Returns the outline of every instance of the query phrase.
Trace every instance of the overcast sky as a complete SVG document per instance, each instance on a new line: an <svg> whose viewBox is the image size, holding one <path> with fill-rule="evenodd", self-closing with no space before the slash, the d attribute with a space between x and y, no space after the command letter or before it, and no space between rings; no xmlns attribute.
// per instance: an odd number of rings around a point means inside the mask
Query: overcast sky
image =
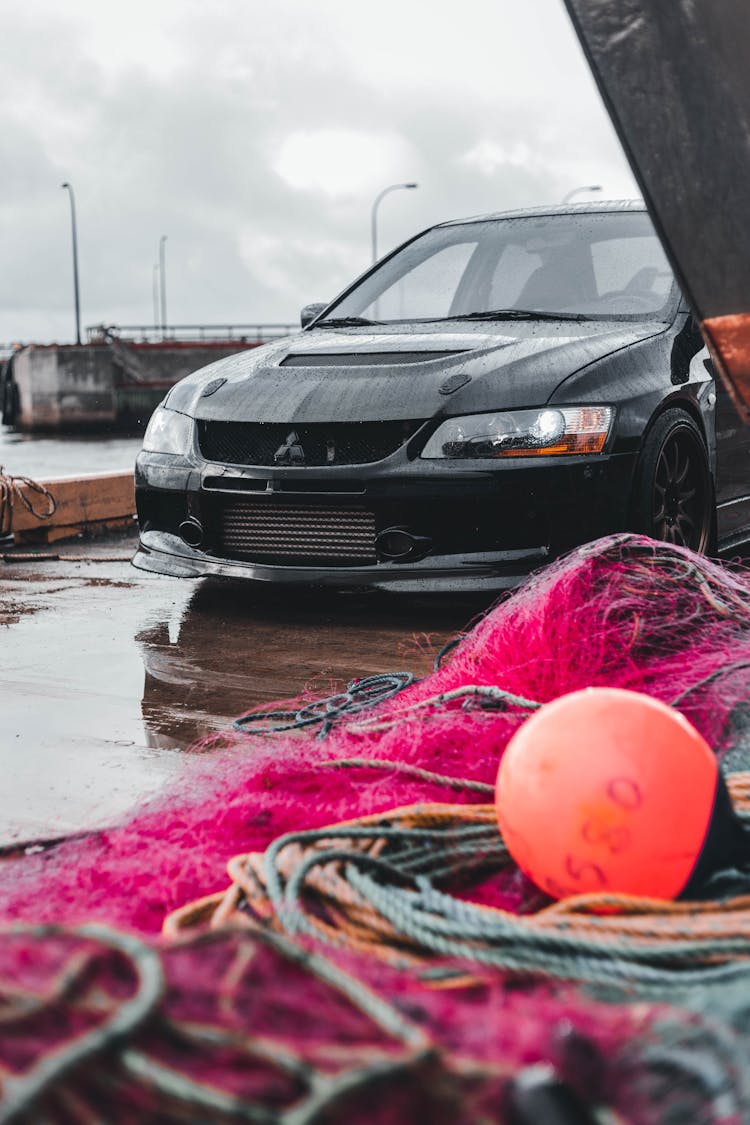
<svg viewBox="0 0 750 1125"><path fill-rule="evenodd" d="M637 191L560 0L153 0L2 0L0 7L0 168L0 228L2 236L0 342L72 340L74 332L70 213L63 180L74 185L78 214L82 324L152 324L153 270L165 234L167 309L169 323L294 322L303 303L330 298L367 265L370 252L370 209L377 191L394 182L415 180L420 189L390 193L379 208L380 252L436 221L505 208L558 201L576 185L602 183L604 197L633 196Z"/></svg>

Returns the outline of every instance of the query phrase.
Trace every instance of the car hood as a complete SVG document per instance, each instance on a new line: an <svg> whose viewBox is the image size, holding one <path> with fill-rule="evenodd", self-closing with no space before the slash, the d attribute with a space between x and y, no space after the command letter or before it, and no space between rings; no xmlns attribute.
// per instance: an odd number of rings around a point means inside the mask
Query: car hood
<svg viewBox="0 0 750 1125"><path fill-rule="evenodd" d="M405 326L394 330L328 329L313 330L221 360L188 377L172 389L167 400L169 407L203 419L284 423L426 419L434 416L543 405L568 376L616 351L665 331L665 325L654 322L540 322L534 321L469 327L465 330L446 329L444 325L418 331Z"/></svg>

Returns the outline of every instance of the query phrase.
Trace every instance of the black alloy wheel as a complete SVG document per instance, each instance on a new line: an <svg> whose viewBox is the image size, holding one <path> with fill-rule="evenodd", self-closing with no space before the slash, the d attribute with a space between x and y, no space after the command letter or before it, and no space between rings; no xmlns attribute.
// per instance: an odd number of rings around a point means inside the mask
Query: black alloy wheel
<svg viewBox="0 0 750 1125"><path fill-rule="evenodd" d="M670 409L659 417L646 438L641 458L641 468L636 505L638 529L656 539L701 552L710 551L714 519L712 485L705 444L698 428L690 416L677 409Z"/></svg>

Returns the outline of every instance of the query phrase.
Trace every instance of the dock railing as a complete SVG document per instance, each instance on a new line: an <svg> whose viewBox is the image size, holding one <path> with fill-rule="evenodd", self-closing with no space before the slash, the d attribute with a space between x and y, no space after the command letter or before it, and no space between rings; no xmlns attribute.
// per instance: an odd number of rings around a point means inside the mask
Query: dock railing
<svg viewBox="0 0 750 1125"><path fill-rule="evenodd" d="M243 343L260 343L284 337L300 331L300 324L278 323L256 324L226 324L170 325L164 329L153 325L99 325L87 327L86 334L89 343L99 343L114 335L123 341L141 343L167 343L171 342L212 343L225 341Z"/></svg>

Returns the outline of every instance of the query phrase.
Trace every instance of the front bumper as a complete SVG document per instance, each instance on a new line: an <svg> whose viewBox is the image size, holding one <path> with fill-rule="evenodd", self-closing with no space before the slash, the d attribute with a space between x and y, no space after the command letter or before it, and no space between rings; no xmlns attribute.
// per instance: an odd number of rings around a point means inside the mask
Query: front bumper
<svg viewBox="0 0 750 1125"><path fill-rule="evenodd" d="M141 453L136 466L136 491L141 537L134 565L140 569L181 577L215 576L285 584L389 589L394 591L501 590L514 586L535 569L572 546L626 528L635 457L631 453L592 457L558 457L500 462L411 462L331 469L245 469ZM315 511L324 524L327 513L365 512L374 525L373 556L354 561L343 556L334 560L288 559L227 545L222 536L224 513L238 506L258 512ZM386 531L398 527L406 529L422 544L412 557L397 562L384 556L379 546ZM200 547L190 547L177 530L185 520L198 521L206 533Z"/></svg>

